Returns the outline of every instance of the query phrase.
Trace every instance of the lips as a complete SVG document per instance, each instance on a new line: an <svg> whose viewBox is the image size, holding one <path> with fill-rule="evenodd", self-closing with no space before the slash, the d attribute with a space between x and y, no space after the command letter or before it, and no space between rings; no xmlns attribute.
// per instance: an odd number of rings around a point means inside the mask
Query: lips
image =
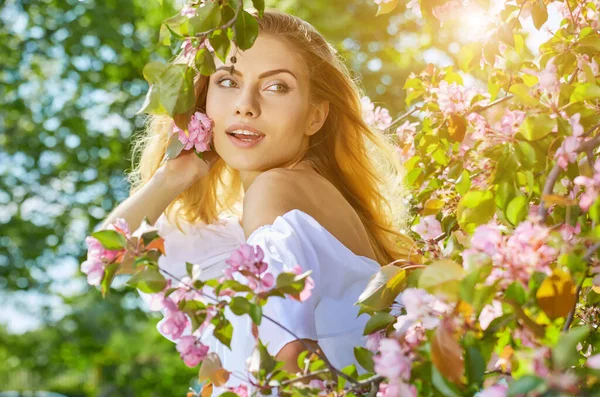
<svg viewBox="0 0 600 397"><path fill-rule="evenodd" d="M237 123L228 127L225 132L229 135L232 135L232 132L236 130L243 130L255 133L260 135L261 136L265 136L265 134L264 133L248 124L242 123Z"/></svg>

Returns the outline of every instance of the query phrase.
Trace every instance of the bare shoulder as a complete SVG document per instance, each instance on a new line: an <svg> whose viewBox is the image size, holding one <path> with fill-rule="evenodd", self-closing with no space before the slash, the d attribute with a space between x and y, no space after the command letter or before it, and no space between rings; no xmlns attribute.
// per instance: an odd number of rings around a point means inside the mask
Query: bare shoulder
<svg viewBox="0 0 600 397"><path fill-rule="evenodd" d="M298 182L295 177L298 175L294 170L278 169L273 169L263 173L257 177L244 195L242 224L246 238L255 230L261 226L273 223L277 217L299 207L301 200L298 193Z"/></svg>

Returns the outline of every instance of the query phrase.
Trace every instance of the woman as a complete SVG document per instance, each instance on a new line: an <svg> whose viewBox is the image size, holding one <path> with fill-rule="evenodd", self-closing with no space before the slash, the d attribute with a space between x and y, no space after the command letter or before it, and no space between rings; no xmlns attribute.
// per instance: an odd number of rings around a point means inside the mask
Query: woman
<svg viewBox="0 0 600 397"><path fill-rule="evenodd" d="M241 52L232 48L225 64L215 57L217 71L209 77L198 75L195 81L197 100L194 111L205 112L213 121L213 144L216 152L204 152L205 162L190 152L161 164L173 124L171 119L155 117L150 122L146 137L135 144L142 155L133 175L133 194L110 214L105 226L122 216L134 230L146 216L157 226L166 243L166 255L159 264L175 275L185 276L185 261L195 263L202 279L219 277L231 252L244 243L261 246L270 269L276 272L299 265L305 270L311 270L315 285L311 298L302 303L274 298L263 309L307 342L322 349L332 365L341 368L354 362L352 346L363 344L362 332L367 316L356 317L358 308L354 304L370 277L381 265L409 257L411 240L399 233L401 209L391 206L401 202L402 190L400 167L392 145L385 136L371 131L362 119L359 90L334 50L310 24L294 16L267 10L259 22L259 36L251 49ZM231 352L208 334L201 339L221 356L225 369L243 372L245 359L254 346L248 316L236 318ZM262 322L259 334L272 354L285 363L285 370L297 372L296 358L305 348L303 343L269 322ZM234 385L238 378L230 378Z"/></svg>

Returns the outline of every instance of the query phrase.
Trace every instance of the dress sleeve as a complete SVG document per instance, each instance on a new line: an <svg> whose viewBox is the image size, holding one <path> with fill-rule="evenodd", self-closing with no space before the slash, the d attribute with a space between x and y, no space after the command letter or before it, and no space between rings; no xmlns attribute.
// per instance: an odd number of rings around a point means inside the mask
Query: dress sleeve
<svg viewBox="0 0 600 397"><path fill-rule="evenodd" d="M247 245L260 246L264 253L264 260L268 265L267 271L274 275L275 279L282 272L291 271L297 264L301 267L303 272L310 270L312 272L310 276L314 281L314 288L309 298L302 302L297 301L290 298L271 297L263 308L263 318L259 327L259 335L270 354L275 355L288 343L298 338L303 339L317 340L317 330L315 318L316 307L319 302L321 294L321 274L319 266L319 258L315 249L309 239L305 238L301 230L295 229L282 220L273 224L260 227L247 238ZM293 335L265 317L273 319L288 330L293 332Z"/></svg>

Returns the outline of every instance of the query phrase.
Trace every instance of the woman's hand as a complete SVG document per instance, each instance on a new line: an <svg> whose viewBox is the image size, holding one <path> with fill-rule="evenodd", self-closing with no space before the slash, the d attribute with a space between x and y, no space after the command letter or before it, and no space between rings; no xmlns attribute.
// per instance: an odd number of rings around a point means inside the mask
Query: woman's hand
<svg viewBox="0 0 600 397"><path fill-rule="evenodd" d="M212 167L220 157L215 151L211 151L203 152L203 159L200 159L192 149L187 151L182 151L178 157L167 160L162 164L153 177L153 179L159 179L160 182L171 189L175 189L180 193L184 191L192 185L198 180L207 175Z"/></svg>

